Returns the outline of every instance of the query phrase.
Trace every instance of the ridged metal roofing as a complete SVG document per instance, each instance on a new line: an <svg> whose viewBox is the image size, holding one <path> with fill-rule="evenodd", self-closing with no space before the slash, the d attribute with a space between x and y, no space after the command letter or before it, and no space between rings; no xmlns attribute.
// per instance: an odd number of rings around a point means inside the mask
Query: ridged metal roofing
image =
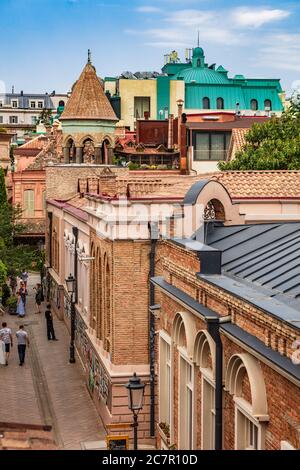
<svg viewBox="0 0 300 470"><path fill-rule="evenodd" d="M271 291L271 296L285 295L291 299L300 300L300 223L295 223L244 225L236 226L217 226L208 235L207 244L222 251L222 269L224 273L247 281L258 286L266 288Z"/></svg>
<svg viewBox="0 0 300 470"><path fill-rule="evenodd" d="M183 79L186 83L190 83L194 82L198 84L229 84L230 82L226 75L213 70L208 68L195 67L185 69L177 74L177 79Z"/></svg>

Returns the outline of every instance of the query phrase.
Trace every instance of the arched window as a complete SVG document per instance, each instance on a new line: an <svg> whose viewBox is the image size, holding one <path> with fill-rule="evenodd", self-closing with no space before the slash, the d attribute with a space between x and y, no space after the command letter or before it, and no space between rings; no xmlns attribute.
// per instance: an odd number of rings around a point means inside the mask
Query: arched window
<svg viewBox="0 0 300 470"><path fill-rule="evenodd" d="M256 99L252 99L250 103L250 107L252 111L257 111L258 109L258 101Z"/></svg>
<svg viewBox="0 0 300 470"><path fill-rule="evenodd" d="M218 99L217 97L217 109L224 109L224 102L223 98L219 97Z"/></svg>
<svg viewBox="0 0 300 470"><path fill-rule="evenodd" d="M210 109L210 101L208 97L204 97L202 101L202 105L203 109Z"/></svg>
<svg viewBox="0 0 300 470"><path fill-rule="evenodd" d="M197 67L200 67L201 65L201 59L197 59Z"/></svg>
<svg viewBox="0 0 300 470"><path fill-rule="evenodd" d="M266 111L271 111L272 109L272 104L271 100L267 99L264 102L264 107Z"/></svg>
<svg viewBox="0 0 300 470"><path fill-rule="evenodd" d="M62 100L60 100L59 103L59 107L64 107L65 106L65 102Z"/></svg>

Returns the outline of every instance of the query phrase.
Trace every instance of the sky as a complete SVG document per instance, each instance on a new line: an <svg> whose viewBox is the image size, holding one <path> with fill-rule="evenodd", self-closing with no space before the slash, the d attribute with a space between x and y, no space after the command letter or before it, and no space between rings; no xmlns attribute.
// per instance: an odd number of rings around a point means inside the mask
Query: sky
<svg viewBox="0 0 300 470"><path fill-rule="evenodd" d="M53 92L66 93L78 77L87 60L87 49L92 50L92 61L100 77L120 75L124 71L160 71L163 65L164 55L175 49L183 61L185 48L196 47L198 30L200 45L204 50L207 63L222 65L229 71L229 75L242 74L247 77L268 78L281 78L283 87L289 95L292 88L300 84L300 1L252 0L137 0L0 0L0 92L5 89L8 93L14 84L15 92L34 93Z"/></svg>

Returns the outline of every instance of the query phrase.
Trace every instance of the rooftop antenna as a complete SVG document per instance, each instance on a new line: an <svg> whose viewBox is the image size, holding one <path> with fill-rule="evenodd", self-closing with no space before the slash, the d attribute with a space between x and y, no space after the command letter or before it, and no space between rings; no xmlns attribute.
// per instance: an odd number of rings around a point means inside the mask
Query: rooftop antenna
<svg viewBox="0 0 300 470"><path fill-rule="evenodd" d="M91 51L92 50L88 49L88 64L91 64Z"/></svg>
<svg viewBox="0 0 300 470"><path fill-rule="evenodd" d="M200 43L199 38L200 31L198 29L198 37L197 46L200 47Z"/></svg>

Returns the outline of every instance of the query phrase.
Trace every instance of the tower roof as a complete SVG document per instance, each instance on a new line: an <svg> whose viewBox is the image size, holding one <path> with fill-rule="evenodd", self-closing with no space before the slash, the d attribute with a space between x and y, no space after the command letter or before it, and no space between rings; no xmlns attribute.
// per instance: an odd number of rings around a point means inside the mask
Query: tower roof
<svg viewBox="0 0 300 470"><path fill-rule="evenodd" d="M95 70L94 66L90 63L90 57L88 62L84 68L77 82L73 85L72 94L68 101L64 111L60 119L63 120L83 119L92 120L118 120L108 99L105 94Z"/></svg>

